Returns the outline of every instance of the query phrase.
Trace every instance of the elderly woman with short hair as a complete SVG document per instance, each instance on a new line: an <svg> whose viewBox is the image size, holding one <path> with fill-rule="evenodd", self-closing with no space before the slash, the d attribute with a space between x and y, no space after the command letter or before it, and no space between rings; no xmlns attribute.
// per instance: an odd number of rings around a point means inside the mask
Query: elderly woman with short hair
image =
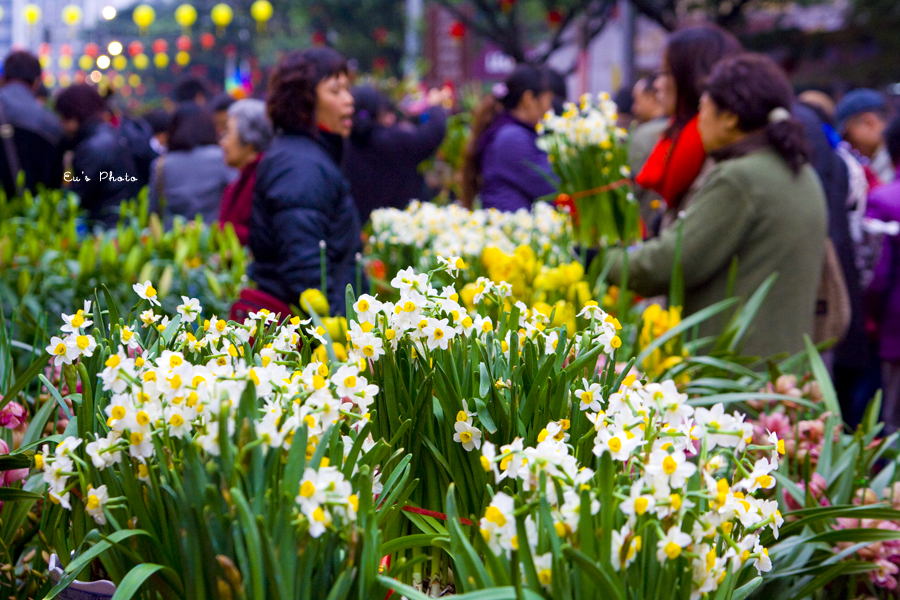
<svg viewBox="0 0 900 600"><path fill-rule="evenodd" d="M263 153L268 147L273 137L272 126L267 116L265 103L261 100L245 99L234 103L229 108L226 128L219 142L224 154L225 161L229 166L240 169L240 176L224 190L219 221L221 228L227 223L231 223L242 245L247 245L249 240L249 226L257 168Z"/></svg>

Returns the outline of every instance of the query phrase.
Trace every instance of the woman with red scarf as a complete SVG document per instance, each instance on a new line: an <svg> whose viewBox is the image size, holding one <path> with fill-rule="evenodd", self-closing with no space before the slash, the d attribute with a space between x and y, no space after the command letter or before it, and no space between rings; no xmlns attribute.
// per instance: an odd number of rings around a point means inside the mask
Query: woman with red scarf
<svg viewBox="0 0 900 600"><path fill-rule="evenodd" d="M740 53L743 49L736 38L722 29L711 25L681 29L670 36L663 53L661 69L654 83L658 96L670 123L635 179L638 186L657 192L666 202L666 214L662 220L661 230L673 221L678 212L686 208L694 185L700 176L707 159L697 126L699 103L706 79L714 66L723 58Z"/></svg>

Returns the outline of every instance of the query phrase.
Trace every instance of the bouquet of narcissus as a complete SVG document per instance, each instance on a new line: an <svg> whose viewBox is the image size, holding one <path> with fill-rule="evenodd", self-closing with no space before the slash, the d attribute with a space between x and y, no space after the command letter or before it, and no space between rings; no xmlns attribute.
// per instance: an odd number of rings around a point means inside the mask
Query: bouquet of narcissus
<svg viewBox="0 0 900 600"><path fill-rule="evenodd" d="M557 204L566 207L571 214L577 240L584 248L623 242L627 244L640 239L640 230L638 206L628 186L630 174L627 153L627 133L617 126L617 107L606 94L599 95L595 104L590 94L585 94L578 105L567 103L561 117L549 112L538 126L540 147L546 151L554 171L560 180Z"/></svg>
<svg viewBox="0 0 900 600"><path fill-rule="evenodd" d="M488 274L481 265L483 252L490 247L512 255L520 246L530 246L534 254L553 266L570 260L571 231L566 217L547 203L536 203L533 212L523 210L513 213L505 213L495 210L481 210L471 211L456 205L440 207L430 203L413 202L405 209L380 209L372 212L372 235L369 240L367 255L370 276L381 283L378 289L382 296L395 293L387 284L402 269L410 267L424 273L439 267L438 256L455 256L461 258L470 268L463 271L455 284L461 289L463 284L474 281L478 276ZM450 279L444 278L444 283L450 283ZM443 273L435 273L440 278Z"/></svg>
<svg viewBox="0 0 900 600"><path fill-rule="evenodd" d="M167 598L337 598L382 596L375 578L380 538L378 526L396 510L392 499L406 487L407 460L391 455L386 441L372 439L369 408L380 389L368 383L360 364L313 360L310 349L317 329L296 317L282 323L265 309L241 323L212 318L201 322L199 301L184 296L174 318L156 312L157 292L149 282L133 286L146 310L125 314L112 303L105 311L89 301L73 315L63 315L65 325L45 349L63 372L60 383L42 379L61 407L74 406L66 433L24 445L15 455L35 460L22 503L45 497L41 538L65 567L66 575L51 596L79 577L96 573L133 592L143 584ZM0 515L5 520L21 514L21 507L8 502ZM52 413L42 410L31 425L39 433ZM380 473L387 466L394 476L384 481ZM375 496L383 500L382 508L375 510Z"/></svg>

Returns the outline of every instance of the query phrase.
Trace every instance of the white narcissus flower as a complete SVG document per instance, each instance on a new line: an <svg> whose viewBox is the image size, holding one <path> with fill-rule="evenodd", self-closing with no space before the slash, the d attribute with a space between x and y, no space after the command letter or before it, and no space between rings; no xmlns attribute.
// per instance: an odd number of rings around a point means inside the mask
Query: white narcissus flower
<svg viewBox="0 0 900 600"><path fill-rule="evenodd" d="M65 323L60 329L63 333L76 333L83 329L87 328L94 323L93 322L85 319L85 311L79 310L73 315L62 314L62 318Z"/></svg>
<svg viewBox="0 0 900 600"><path fill-rule="evenodd" d="M541 555L535 556L534 561L535 568L537 572L538 579L542 586L549 590L552 583L552 554L549 552Z"/></svg>
<svg viewBox="0 0 900 600"><path fill-rule="evenodd" d="M593 452L596 456L600 456L604 452L609 451L613 459L624 462L630 458L635 449L644 444L644 440L640 437L623 430L619 430L604 427L599 429L595 441Z"/></svg>
<svg viewBox="0 0 900 600"><path fill-rule="evenodd" d="M482 434L480 430L464 421L457 421L454 427L456 432L454 435L454 441L462 443L464 450L469 451L481 447L481 441Z"/></svg>
<svg viewBox="0 0 900 600"><path fill-rule="evenodd" d="M105 525L107 521L103 509L108 499L107 485L102 485L97 488L89 488L87 496L85 500L85 512L91 516L98 525Z"/></svg>
<svg viewBox="0 0 900 600"><path fill-rule="evenodd" d="M681 554L683 549L691 543L692 539L690 535L681 531L679 525L672 525L662 539L657 542L657 558L660 563L663 563L667 560L676 560Z"/></svg>
<svg viewBox="0 0 900 600"><path fill-rule="evenodd" d="M57 336L53 336L45 351L53 356L52 360L54 365L71 364L76 360L81 353L79 349L71 338L63 339Z"/></svg>
<svg viewBox="0 0 900 600"><path fill-rule="evenodd" d="M772 562L768 553L768 549L764 547L757 541L754 547L754 553L759 555L755 563L759 576L764 572L769 572L772 568Z"/></svg>
<svg viewBox="0 0 900 600"><path fill-rule="evenodd" d="M177 311L182 317L182 322L189 323L193 323L199 315L201 311L201 307L198 299L185 296L181 296L182 304L177 307Z"/></svg>
<svg viewBox="0 0 900 600"><path fill-rule="evenodd" d="M111 446L119 440L119 434L114 431L110 431L107 435L87 444L86 448L86 452L95 467L100 470L117 463L121 461L121 452L117 450L113 451L109 450Z"/></svg>
<svg viewBox="0 0 900 600"><path fill-rule="evenodd" d="M454 337L455 329L450 326L447 319L437 319L429 318L426 325L422 331L426 338L426 344L430 350L434 350L438 348L445 350L448 348L450 340Z"/></svg>
<svg viewBox="0 0 900 600"><path fill-rule="evenodd" d="M583 379L583 388L575 390L574 395L579 403L579 409L583 411L588 410L599 413L601 409L600 401L601 387L599 383L590 384L586 379Z"/></svg>
<svg viewBox="0 0 900 600"><path fill-rule="evenodd" d="M663 478L667 482L670 487L679 488L683 487L687 479L691 477L696 471L697 467L692 463L688 461L683 451L675 450L670 453L666 450L662 449L657 449L652 452L650 458L650 462L647 467L647 473L652 476Z"/></svg>
<svg viewBox="0 0 900 600"><path fill-rule="evenodd" d="M355 395L360 387L359 368L354 365L341 365L330 380L336 387L336 394L338 398L351 397Z"/></svg>
<svg viewBox="0 0 900 600"><path fill-rule="evenodd" d="M162 306L157 297L157 290L152 286L151 282L148 280L143 283L137 283L133 285L133 289L138 296L149 301L153 305Z"/></svg>

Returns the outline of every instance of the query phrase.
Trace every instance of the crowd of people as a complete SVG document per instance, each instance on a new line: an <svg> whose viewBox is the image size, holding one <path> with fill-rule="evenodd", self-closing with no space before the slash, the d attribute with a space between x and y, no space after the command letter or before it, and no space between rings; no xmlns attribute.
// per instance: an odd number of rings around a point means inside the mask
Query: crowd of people
<svg viewBox="0 0 900 600"><path fill-rule="evenodd" d="M622 123L630 132L629 161L647 235L643 243L607 253L609 280L649 297L669 291L675 260L680 255L685 291L685 317L733 294L746 298L776 273L744 351L759 356L803 350L805 336L840 339L827 355L848 422L853 423L879 387L884 386L884 418L890 428L900 426L900 244L891 223L900 221L900 119L891 120L890 106L877 90L855 89L836 102L819 90L796 94L781 67L765 56L745 52L736 38L715 26L682 29L669 35L657 75L641 79L617 97ZM0 82L0 182L8 195L41 187L64 187L77 194L92 226L111 227L118 221L118 206L146 186L150 209L158 213L168 228L177 217L231 225L252 256L251 282L233 307L234 318L264 308L287 314L305 289L319 287L324 259L329 304L339 313L345 287L360 280L361 229L373 210L429 197L418 165L436 152L444 137L453 94L447 89L429 91L421 113L401 117L389 98L372 86L353 87L347 60L331 48L315 48L289 53L272 72L264 98L235 101L225 95L212 97L203 81L189 77L176 85L174 111L154 110L139 118L123 115L90 84L71 85L53 98L54 113L38 97L42 71L37 57L19 50L6 57ZM548 69L523 63L492 89L474 111L459 180L460 204L514 212L553 195L555 177L547 156L537 145L536 125L548 110L561 111L566 94L564 78ZM701 332L722 330L715 318L703 324Z"/></svg>

